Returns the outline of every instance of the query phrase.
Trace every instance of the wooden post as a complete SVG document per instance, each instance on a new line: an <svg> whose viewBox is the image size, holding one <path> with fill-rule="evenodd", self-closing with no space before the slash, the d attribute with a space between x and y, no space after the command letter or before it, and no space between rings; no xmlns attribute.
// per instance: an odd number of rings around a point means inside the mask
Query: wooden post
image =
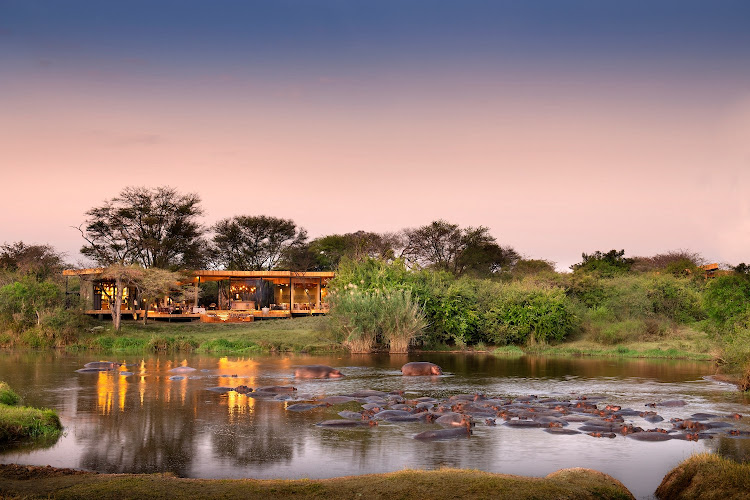
<svg viewBox="0 0 750 500"><path fill-rule="evenodd" d="M316 296L317 300L316 305L316 309L319 310L321 309L321 284L322 278L318 278L317 283L317 292Z"/></svg>
<svg viewBox="0 0 750 500"><path fill-rule="evenodd" d="M195 280L194 295L194 307L197 308L198 306L198 292L199 288L198 286L200 281L200 277L197 277L196 282Z"/></svg>
<svg viewBox="0 0 750 500"><path fill-rule="evenodd" d="M293 297L294 293L293 282L292 278L290 276L289 283L290 303L290 317L293 312L294 308L294 301Z"/></svg>

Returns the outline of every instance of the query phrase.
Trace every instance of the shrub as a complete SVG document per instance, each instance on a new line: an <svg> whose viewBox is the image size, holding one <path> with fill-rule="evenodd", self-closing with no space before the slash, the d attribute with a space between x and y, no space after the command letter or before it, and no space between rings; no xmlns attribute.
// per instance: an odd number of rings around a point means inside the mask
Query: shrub
<svg viewBox="0 0 750 500"><path fill-rule="evenodd" d="M703 319L705 314L701 304L700 295L689 280L666 276L653 278L648 285L647 295L650 300L653 313L664 316L674 321L682 323Z"/></svg>
<svg viewBox="0 0 750 500"><path fill-rule="evenodd" d="M14 406L18 404L20 400L20 398L10 387L6 382L0 382L0 404L6 404L4 405Z"/></svg>
<svg viewBox="0 0 750 500"><path fill-rule="evenodd" d="M716 277L710 282L704 293L704 306L707 317L720 327L747 327L750 323L750 279L744 275L735 274Z"/></svg>
<svg viewBox="0 0 750 500"><path fill-rule="evenodd" d="M49 281L39 282L28 277L18 281L11 283L0 288L0 321L13 330L19 332L39 324L57 307L61 306L63 301L63 293L57 285Z"/></svg>
<svg viewBox="0 0 750 500"><path fill-rule="evenodd" d="M490 306L482 315L482 332L492 342L498 344L525 343L561 341L575 329L576 319L571 306L563 290L555 287L531 286L522 282L498 286L490 299Z"/></svg>

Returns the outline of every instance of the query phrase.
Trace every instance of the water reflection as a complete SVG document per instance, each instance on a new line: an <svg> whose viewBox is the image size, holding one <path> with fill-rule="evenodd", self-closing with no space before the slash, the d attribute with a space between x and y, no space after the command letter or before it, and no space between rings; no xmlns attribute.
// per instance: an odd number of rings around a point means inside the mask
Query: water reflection
<svg viewBox="0 0 750 500"><path fill-rule="evenodd" d="M406 467L431 468L449 466L528 475L543 475L564 467L590 467L609 473L623 481L638 496L649 496L666 472L693 452L708 450L746 461L750 455L750 439L719 438L697 442L643 443L628 439L598 440L585 435L555 437L536 429L476 426L473 438L447 442L417 442L411 436L428 428L426 424L386 424L373 428L339 430L316 427L314 423L335 417L342 409L358 410L358 403L318 408L304 413L288 412L284 401L258 399L232 391L223 393L206 390L214 386L258 386L295 384L299 392L319 396L350 393L365 388L406 391L410 395L442 396L476 392L515 396L524 394L559 395L602 393L612 403L641 410L649 402L680 397L689 402L685 408L659 410L667 420L697 412L748 413L748 398L730 387L703 378L712 373L712 365L703 362L535 357L506 358L483 355L432 354L423 357L408 355L214 357L210 356L125 356L115 360L123 364L118 371L84 374L74 372L97 356L62 353L8 352L0 353L0 379L9 382L30 405L52 407L60 412L67 434L50 449L19 449L0 452L0 461L82 468L106 472L168 472L187 477L322 477L390 471ZM293 380L292 373L297 364L325 364L338 367L348 376L335 380ZM401 377L399 370L403 363L427 359L442 366L446 374L439 377ZM195 371L177 374L169 370L190 365ZM740 424L748 428L747 417Z"/></svg>

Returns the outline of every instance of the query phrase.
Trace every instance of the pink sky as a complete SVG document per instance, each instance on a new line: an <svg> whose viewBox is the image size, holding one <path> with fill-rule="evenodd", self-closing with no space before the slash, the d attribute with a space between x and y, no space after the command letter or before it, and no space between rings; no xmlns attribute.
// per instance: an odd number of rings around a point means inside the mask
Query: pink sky
<svg viewBox="0 0 750 500"><path fill-rule="evenodd" d="M647 65L591 69L590 65L520 64L483 69L471 62L453 72L437 65L381 67L363 72L320 65L267 77L250 75L230 65L184 73L159 66L159 60L79 58L74 46L69 60L47 59L43 48L18 65L0 95L0 164L5 188L0 201L0 242L50 243L77 262L82 239L74 227L84 222L84 212L130 185L169 185L202 196L206 224L241 213L291 218L313 236L361 230L384 232L422 225L440 218L465 226L487 225L500 244L509 244L526 257L553 260L562 271L580 260L581 252L624 248L627 255L648 255L678 249L691 249L709 260L733 264L750 259L750 86L747 81L728 82L721 72L687 73Z"/></svg>

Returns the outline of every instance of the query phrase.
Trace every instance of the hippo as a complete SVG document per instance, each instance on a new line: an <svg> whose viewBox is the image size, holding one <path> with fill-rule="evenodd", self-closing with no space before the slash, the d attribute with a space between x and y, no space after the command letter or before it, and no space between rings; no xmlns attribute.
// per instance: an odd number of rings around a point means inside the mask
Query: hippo
<svg viewBox="0 0 750 500"><path fill-rule="evenodd" d="M323 365L303 365L295 368L294 374L295 378L312 379L339 378L344 376L340 371L329 366Z"/></svg>
<svg viewBox="0 0 750 500"><path fill-rule="evenodd" d="M411 376L432 375L440 375L443 373L441 367L433 363L427 362L410 362L402 366L401 371L403 375Z"/></svg>
<svg viewBox="0 0 750 500"><path fill-rule="evenodd" d="M395 417L407 417L411 415L409 412L402 410L382 410L382 411L375 413L372 418L375 420L389 420Z"/></svg>
<svg viewBox="0 0 750 500"><path fill-rule="evenodd" d="M85 368L100 370L114 370L119 367L119 363L108 361L99 361L95 362L90 362L85 364L84 367Z"/></svg>
<svg viewBox="0 0 750 500"><path fill-rule="evenodd" d="M296 387L290 386L266 386L255 389L259 392L276 393L285 393L297 391Z"/></svg>
<svg viewBox="0 0 750 500"><path fill-rule="evenodd" d="M378 422L365 420L359 421L342 419L340 420L328 420L320 422L315 425L322 427L347 427L370 426L376 426Z"/></svg>
<svg viewBox="0 0 750 500"><path fill-rule="evenodd" d="M472 432L470 428L466 427L457 427L445 429L425 431L414 436L414 439L421 440L436 440L456 438L467 438L471 436Z"/></svg>
<svg viewBox="0 0 750 500"><path fill-rule="evenodd" d="M350 420L361 420L365 419L363 413L345 410L343 411L338 412L338 415L345 419Z"/></svg>
<svg viewBox="0 0 750 500"><path fill-rule="evenodd" d="M453 412L449 412L441 415L436 419L436 423L444 427L474 426L472 422L471 423L471 418L461 414Z"/></svg>
<svg viewBox="0 0 750 500"><path fill-rule="evenodd" d="M661 431L652 429L646 431L633 433L626 436L630 438L641 441L664 441L672 439L671 435Z"/></svg>
<svg viewBox="0 0 750 500"><path fill-rule="evenodd" d="M356 399L348 396L329 396L322 400L322 402L328 403L333 405L336 404L342 404L350 402L355 400Z"/></svg>
<svg viewBox="0 0 750 500"><path fill-rule="evenodd" d="M170 373L187 373L191 372L196 371L196 369L191 367L185 366L179 366L181 367L176 367L169 370Z"/></svg>
<svg viewBox="0 0 750 500"><path fill-rule="evenodd" d="M300 412L307 411L311 410L315 408L325 407L329 406L327 404L323 404L301 403L297 403L287 406L285 410L290 411Z"/></svg>
<svg viewBox="0 0 750 500"><path fill-rule="evenodd" d="M226 393L235 390L231 387L225 386L218 386L216 387L211 387L206 389L206 390L219 393Z"/></svg>
<svg viewBox="0 0 750 500"><path fill-rule="evenodd" d="M569 435L580 434L581 432L573 429L569 429L560 427L551 427L543 429L544 431L551 434L564 435Z"/></svg>
<svg viewBox="0 0 750 500"><path fill-rule="evenodd" d="M110 371L109 369L93 368L82 368L75 371L78 373L98 373L106 371Z"/></svg>

